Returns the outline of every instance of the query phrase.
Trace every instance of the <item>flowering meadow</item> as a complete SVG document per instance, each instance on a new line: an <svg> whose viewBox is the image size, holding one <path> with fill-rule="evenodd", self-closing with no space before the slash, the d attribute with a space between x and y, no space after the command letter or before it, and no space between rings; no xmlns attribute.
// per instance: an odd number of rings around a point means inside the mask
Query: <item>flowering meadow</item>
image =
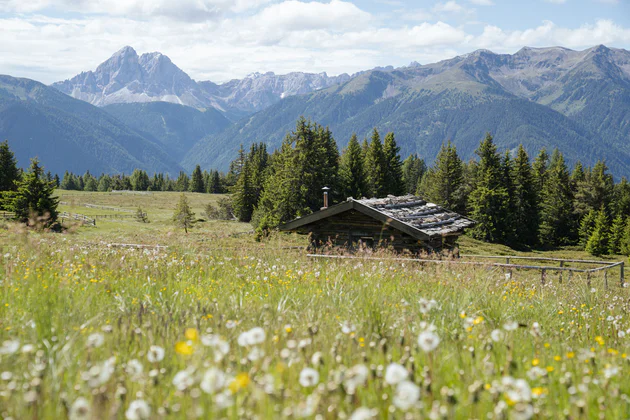
<svg viewBox="0 0 630 420"><path fill-rule="evenodd" d="M541 286L539 274L520 272L509 278L501 269L369 260L312 260L299 250L247 247L221 250L220 242L210 249L173 245L166 249L130 249L83 242L76 235L7 233L0 257L0 415L5 419L22 419L287 418L345 419L456 418L518 419L541 418L622 418L630 413L629 347L628 291L616 284L607 289L597 277L589 288L578 275L560 285L553 277Z"/></svg>

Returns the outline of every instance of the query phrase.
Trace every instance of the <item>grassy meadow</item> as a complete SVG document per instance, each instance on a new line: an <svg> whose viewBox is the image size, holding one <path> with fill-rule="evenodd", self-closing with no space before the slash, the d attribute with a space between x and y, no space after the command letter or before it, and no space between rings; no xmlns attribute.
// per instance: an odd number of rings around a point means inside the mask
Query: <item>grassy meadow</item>
<svg viewBox="0 0 630 420"><path fill-rule="evenodd" d="M64 234L38 233L8 223L0 232L0 416L5 419L302 418L331 419L432 419L627 418L630 413L629 347L630 327L628 316L630 293L618 284L618 271L611 272L609 289L604 288L603 275L593 275L591 287L580 274L560 283L554 273L541 285L539 272L517 271L510 277L501 269L488 266L433 265L391 260L328 260L307 258L304 237L278 235L263 243L255 242L249 225L228 221L199 221L187 236L170 221L179 193L127 194L59 192L63 211L88 215L117 214L113 211L83 207L85 203L147 211L150 224L128 219L98 219L96 227L71 226ZM516 251L461 238L461 254L515 255ZM202 220L203 207L217 196L189 193L192 208ZM547 253L519 253L529 255L588 258L583 252L565 249ZM116 244L160 245L164 248L128 248Z"/></svg>

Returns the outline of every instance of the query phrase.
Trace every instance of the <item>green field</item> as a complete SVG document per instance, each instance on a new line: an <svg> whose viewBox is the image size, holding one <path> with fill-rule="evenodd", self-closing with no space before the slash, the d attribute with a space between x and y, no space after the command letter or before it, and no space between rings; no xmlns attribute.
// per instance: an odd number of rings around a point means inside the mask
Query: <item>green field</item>
<svg viewBox="0 0 630 420"><path fill-rule="evenodd" d="M630 411L630 383L624 379L628 375L629 291L619 286L617 270L610 273L608 290L604 286L603 275L593 275L590 288L582 274L560 282L554 273L541 285L539 272L518 271L509 279L502 269L489 266L433 265L390 260L319 260L306 257L304 237L277 235L263 243L255 242L249 225L226 221L199 221L187 236L169 221L179 193L157 193L144 195L60 192L62 211L92 215L118 212L84 207L84 203L147 211L150 224L128 219L97 219L97 227L71 227L63 234L33 232L10 224L0 231L1 263L0 308L0 415L4 418L75 419L204 418L463 418L627 418ZM515 255L516 251L463 238L460 245L462 254ZM204 206L219 199L213 195L189 194L191 205L201 220ZM568 248L546 253L522 253L528 255L582 258L588 255ZM120 247L116 244L141 244L147 248Z"/></svg>

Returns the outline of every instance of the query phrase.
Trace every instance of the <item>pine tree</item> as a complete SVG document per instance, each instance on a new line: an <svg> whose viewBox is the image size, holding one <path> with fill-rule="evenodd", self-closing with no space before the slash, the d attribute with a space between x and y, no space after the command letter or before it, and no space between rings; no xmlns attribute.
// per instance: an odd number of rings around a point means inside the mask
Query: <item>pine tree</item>
<svg viewBox="0 0 630 420"><path fill-rule="evenodd" d="M181 171L180 172L176 181L175 182L175 190L177 191L184 192L189 190L189 186L190 182L188 175L185 172Z"/></svg>
<svg viewBox="0 0 630 420"><path fill-rule="evenodd" d="M348 144L341 157L340 172L343 194L346 197L351 197L359 199L368 195L367 192L367 182L365 176L364 162L362 150L357 138L356 134L353 134Z"/></svg>
<svg viewBox="0 0 630 420"><path fill-rule="evenodd" d="M470 197L471 218L478 222L470 232L474 238L490 242L500 242L506 239L506 217L509 200L509 196L503 184L503 171L501 165L501 158L497 151L496 146L491 135L487 134L476 152L480 158L477 177L477 184Z"/></svg>
<svg viewBox="0 0 630 420"><path fill-rule="evenodd" d="M400 148L397 146L394 133L392 131L386 135L383 149L385 165L385 187L387 194L398 196L403 195L405 191L405 185L403 181L403 177L402 164L400 156Z"/></svg>
<svg viewBox="0 0 630 420"><path fill-rule="evenodd" d="M420 183L417 193L425 199L445 207L446 208L458 212L464 212L464 198L461 193L461 188L463 184L463 164L457 153L455 146L450 141L445 145L443 144L436 158L435 164L424 175Z"/></svg>
<svg viewBox="0 0 630 420"><path fill-rule="evenodd" d="M626 219L626 223L624 227L623 235L620 246L620 250L622 255L630 255L630 217Z"/></svg>
<svg viewBox="0 0 630 420"><path fill-rule="evenodd" d="M221 183L220 176L218 171L212 171L210 175L210 182L208 185L208 192L214 194L218 194L222 192L221 187Z"/></svg>
<svg viewBox="0 0 630 420"><path fill-rule="evenodd" d="M621 251L625 228L628 220L621 215L617 215L613 221L612 225L610 229L610 234L608 248L608 254L619 254Z"/></svg>
<svg viewBox="0 0 630 420"><path fill-rule="evenodd" d="M253 170L251 161L247 159L241 169L241 171L234 189L234 193L232 196L234 214L240 222L250 222L255 207L257 203L252 177Z"/></svg>
<svg viewBox="0 0 630 420"><path fill-rule="evenodd" d="M594 231L598 212L592 209L581 219L579 230L578 232L579 240L579 245L585 249L588 241Z"/></svg>
<svg viewBox="0 0 630 420"><path fill-rule="evenodd" d="M60 188L64 190L77 190L78 188L77 182L75 178L74 174L70 173L66 170L65 172L60 185Z"/></svg>
<svg viewBox="0 0 630 420"><path fill-rule="evenodd" d="M608 220L604 206L602 206L597 215L595 227L586 245L586 251L595 256L600 256L606 254L608 251L609 234L608 225Z"/></svg>
<svg viewBox="0 0 630 420"><path fill-rule="evenodd" d="M0 142L0 191L16 191L17 187L16 182L19 180L20 172L17 166L17 161L13 152L9 149L8 141Z"/></svg>
<svg viewBox="0 0 630 420"><path fill-rule="evenodd" d="M507 149L501 161L501 187L506 191L507 195L505 207L506 210L503 216L503 242L509 245L514 245L520 243L517 237L515 222L515 199L514 170L514 163L510 155L510 151Z"/></svg>
<svg viewBox="0 0 630 420"><path fill-rule="evenodd" d="M32 217L36 218L46 226L49 226L57 220L58 215L57 208L59 199L54 196L55 184L46 180L43 169L39 164L39 162L36 158L31 160L31 164L28 171L17 184L17 190L8 204L8 209L16 214L16 219L26 224Z"/></svg>
<svg viewBox="0 0 630 420"><path fill-rule="evenodd" d="M535 246L538 241L538 200L534 183L534 175L530 164L529 157L522 144L520 144L513 164L512 175L514 192L513 195L513 218L512 222L515 230L515 238L518 243L530 246Z"/></svg>
<svg viewBox="0 0 630 420"><path fill-rule="evenodd" d="M613 202L612 206L613 214L618 215L622 215L626 216L630 215L630 183L624 176L619 183L615 184L613 194Z"/></svg>
<svg viewBox="0 0 630 420"><path fill-rule="evenodd" d="M403 161L402 168L402 175L404 187L404 193L409 194L415 194L416 190L417 190L423 176L427 169L426 164L423 159L419 158L417 154L411 154Z"/></svg>
<svg viewBox="0 0 630 420"><path fill-rule="evenodd" d="M135 169L132 174L130 178L131 186L134 191L147 191L150 184L150 180L148 174L143 170L139 169Z"/></svg>
<svg viewBox="0 0 630 420"><path fill-rule="evenodd" d="M598 161L592 169L587 169L584 173L583 180L576 182L576 188L574 204L575 212L578 219L580 219L591 210L598 210L603 205L608 215L612 214L611 204L614 193L614 184L612 176L608 173L608 169L604 161Z"/></svg>
<svg viewBox="0 0 630 420"><path fill-rule="evenodd" d="M196 166L192 173L190 185L190 192L201 193L205 192L205 187L202 173L200 165L196 165Z"/></svg>
<svg viewBox="0 0 630 420"><path fill-rule="evenodd" d="M372 135L371 141L367 150L364 165L365 168L369 194L373 197L381 198L387 196L386 173L386 165L385 156L383 151L383 147L378 130L374 128Z"/></svg>
<svg viewBox="0 0 630 420"><path fill-rule="evenodd" d="M172 219L178 227L184 228L186 234L188 233L188 229L192 228L194 220L195 213L191 209L186 195L183 192L180 197L179 201L175 209Z"/></svg>
<svg viewBox="0 0 630 420"><path fill-rule="evenodd" d="M553 153L549 167L546 173L542 192L541 203L541 212L540 239L543 244L555 246L571 243L575 232L573 212L573 196L570 184L570 175L562 154L556 148Z"/></svg>
<svg viewBox="0 0 630 420"><path fill-rule="evenodd" d="M97 188L99 192L106 192L110 191L111 185L111 177L108 175L102 175L99 180L98 187L99 188Z"/></svg>
<svg viewBox="0 0 630 420"><path fill-rule="evenodd" d="M534 184L538 196L541 197L543 188L546 180L547 172L549 165L549 156L547 152L546 148L542 148L532 165L532 168L534 180Z"/></svg>

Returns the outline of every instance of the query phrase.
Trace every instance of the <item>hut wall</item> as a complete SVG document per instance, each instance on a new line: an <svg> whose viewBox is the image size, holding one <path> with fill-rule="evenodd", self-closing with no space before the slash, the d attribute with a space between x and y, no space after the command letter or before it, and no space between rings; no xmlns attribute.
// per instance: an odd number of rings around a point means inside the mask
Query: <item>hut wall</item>
<svg viewBox="0 0 630 420"><path fill-rule="evenodd" d="M352 248L361 242L363 246L372 247L391 247L397 251L405 251L416 252L428 249L440 249L442 245L442 238L440 237L424 243L407 234L355 210L349 210L302 227L298 232L311 235L311 247L318 248L329 245Z"/></svg>

